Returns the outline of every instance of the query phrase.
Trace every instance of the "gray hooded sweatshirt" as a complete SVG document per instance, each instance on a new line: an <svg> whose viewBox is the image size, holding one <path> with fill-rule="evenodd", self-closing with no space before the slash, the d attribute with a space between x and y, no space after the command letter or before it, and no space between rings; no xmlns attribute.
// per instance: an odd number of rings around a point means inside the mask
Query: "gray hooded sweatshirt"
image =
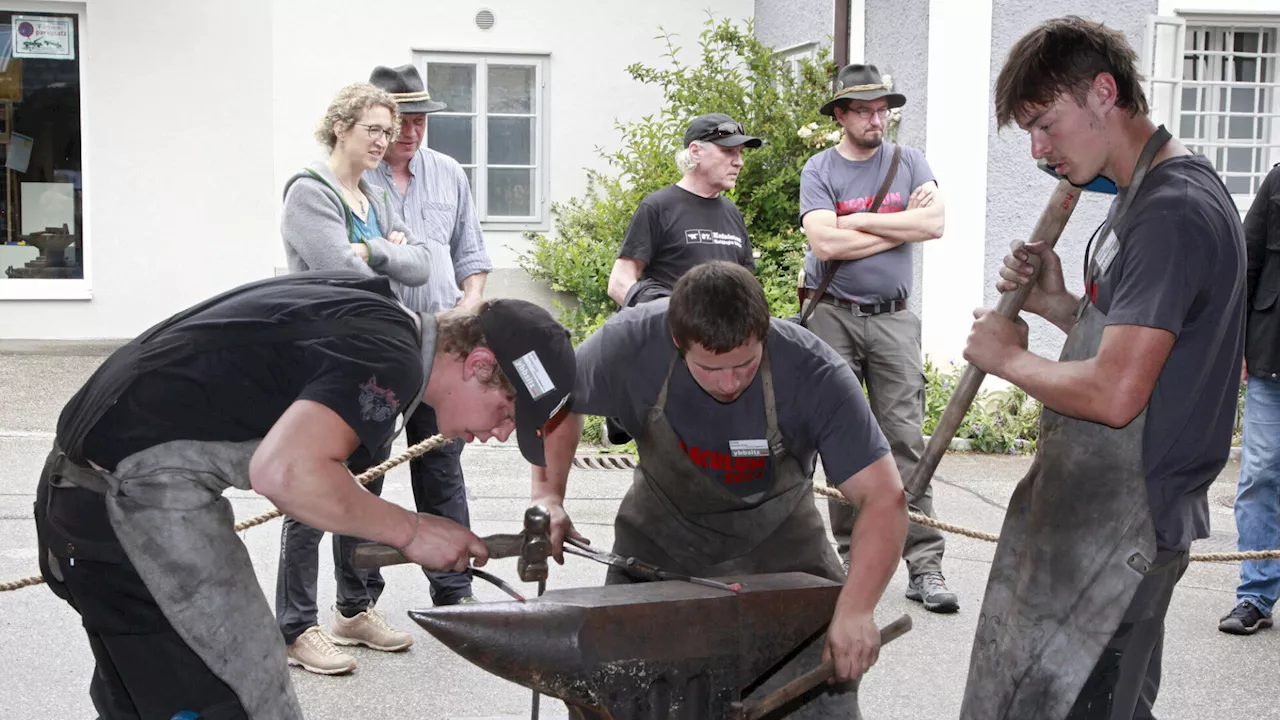
<svg viewBox="0 0 1280 720"><path fill-rule="evenodd" d="M369 258L367 264L352 251L343 201L338 191L339 181L325 162L316 162L309 166L330 184L326 185L304 170L292 177L284 187L284 205L281 230L290 272L313 270L351 270L368 275L385 275L393 281L393 287L399 295L399 285L414 287L425 284L430 276L429 249L416 244L411 232L383 189L360 180L359 188L373 207L382 236L368 240ZM404 233L407 240L402 244L394 244L384 237L395 231Z"/></svg>

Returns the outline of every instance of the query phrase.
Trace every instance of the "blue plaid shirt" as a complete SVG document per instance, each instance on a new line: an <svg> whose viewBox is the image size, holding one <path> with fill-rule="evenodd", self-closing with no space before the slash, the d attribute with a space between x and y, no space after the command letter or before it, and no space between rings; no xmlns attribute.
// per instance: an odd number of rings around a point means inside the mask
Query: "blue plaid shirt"
<svg viewBox="0 0 1280 720"><path fill-rule="evenodd" d="M411 177L405 194L401 195L395 183L391 167L384 161L376 168L365 172L364 179L371 184L385 188L412 232L409 242L426 246L431 254L431 277L425 285L402 288L402 301L414 311L436 312L454 307L462 297L461 284L466 277L492 271L492 264L487 254L466 175L458 162L443 154L422 146L411 160L409 166Z"/></svg>

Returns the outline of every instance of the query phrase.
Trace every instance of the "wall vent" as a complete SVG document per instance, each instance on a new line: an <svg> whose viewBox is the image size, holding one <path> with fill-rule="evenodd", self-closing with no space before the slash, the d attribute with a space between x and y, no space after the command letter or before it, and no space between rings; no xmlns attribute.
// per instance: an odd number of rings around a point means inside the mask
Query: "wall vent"
<svg viewBox="0 0 1280 720"><path fill-rule="evenodd" d="M494 25L496 20L494 12L486 7L477 12L475 19L475 23L478 28L482 30L490 30Z"/></svg>

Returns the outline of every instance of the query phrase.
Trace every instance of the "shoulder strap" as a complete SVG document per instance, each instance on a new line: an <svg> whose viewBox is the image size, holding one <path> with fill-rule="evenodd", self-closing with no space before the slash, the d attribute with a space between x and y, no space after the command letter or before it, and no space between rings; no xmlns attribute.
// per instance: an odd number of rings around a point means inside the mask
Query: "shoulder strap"
<svg viewBox="0 0 1280 720"><path fill-rule="evenodd" d="M355 229L351 211L341 192L339 191L321 175L311 168L305 168L305 171L328 187L337 197L341 207L348 236L348 242L355 243Z"/></svg>
<svg viewBox="0 0 1280 720"><path fill-rule="evenodd" d="M878 211L894 180L900 163L901 153L901 146L895 143L892 159L886 176L875 196L871 205L865 212L874 213ZM805 326L808 319L817 304L817 298L825 293L840 265L843 260L835 260L827 263L828 267L821 282L815 292L815 298L809 302L800 318L800 325Z"/></svg>

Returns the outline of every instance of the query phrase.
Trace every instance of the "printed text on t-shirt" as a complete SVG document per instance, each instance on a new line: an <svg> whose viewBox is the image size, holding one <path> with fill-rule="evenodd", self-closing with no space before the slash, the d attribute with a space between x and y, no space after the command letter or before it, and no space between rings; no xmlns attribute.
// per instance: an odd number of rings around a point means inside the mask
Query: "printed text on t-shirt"
<svg viewBox="0 0 1280 720"><path fill-rule="evenodd" d="M723 472L723 483L728 484L744 483L760 479L764 474L768 461L768 457L734 457L730 454L691 447L681 441L681 447L688 455L693 463L700 467Z"/></svg>
<svg viewBox="0 0 1280 720"><path fill-rule="evenodd" d="M743 245L743 240L739 236L706 229L690 229L685 231L686 244L703 244L730 245L740 249Z"/></svg>
<svg viewBox="0 0 1280 720"><path fill-rule="evenodd" d="M869 208L874 200L874 195L840 201L837 205L836 211L837 215L845 215L863 211ZM877 212L882 213L902 212L903 208L900 192L888 192Z"/></svg>

